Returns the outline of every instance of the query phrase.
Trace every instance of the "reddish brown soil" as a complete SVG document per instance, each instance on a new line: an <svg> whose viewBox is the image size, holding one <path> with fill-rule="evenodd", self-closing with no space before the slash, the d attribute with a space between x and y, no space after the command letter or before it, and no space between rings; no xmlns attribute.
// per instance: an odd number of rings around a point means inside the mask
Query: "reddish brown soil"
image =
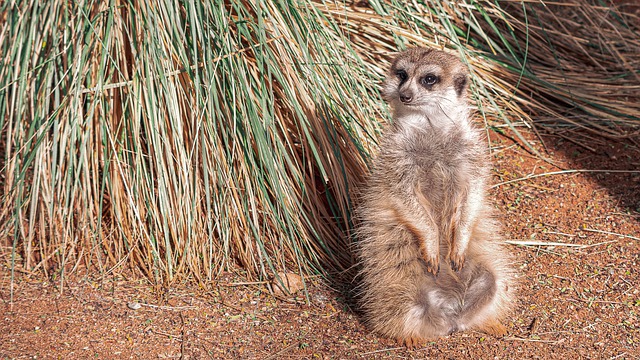
<svg viewBox="0 0 640 360"><path fill-rule="evenodd" d="M516 310L508 320L510 334L502 339L475 332L458 333L430 342L415 350L397 347L394 342L369 332L339 294L317 279L311 281L308 303L275 299L262 284L245 284L241 274L225 274L209 291L186 283L159 294L145 281L126 280L121 274L98 280L94 276L78 273L65 283L64 292L60 296L59 282L20 275L15 282L13 303L10 302L8 258L4 255L0 278L2 316L0 324L0 358L121 359L370 359L374 358L503 359L537 358L546 359L632 359L640 356L640 148L632 141L608 142L582 137L579 145L549 135L543 138L553 165L529 154L505 137L493 135L495 183L567 169L632 170L637 172L579 172L540 176L495 187L490 194L503 217L505 238L514 241L585 245L579 248L562 245L509 246L515 255L521 285ZM541 142L529 135L539 151L545 152ZM139 310L130 309L127 304L134 302L144 304ZM577 133L568 134L573 139L581 138Z"/></svg>

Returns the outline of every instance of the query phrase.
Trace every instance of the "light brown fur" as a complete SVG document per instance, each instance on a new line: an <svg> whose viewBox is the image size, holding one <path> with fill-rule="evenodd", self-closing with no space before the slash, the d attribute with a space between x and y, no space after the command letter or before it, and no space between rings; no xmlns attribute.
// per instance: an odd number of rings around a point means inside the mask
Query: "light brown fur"
<svg viewBox="0 0 640 360"><path fill-rule="evenodd" d="M511 258L500 244L499 232L490 207L485 198L486 181L489 171L489 162L480 131L471 126L466 96L467 72L459 59L443 52L429 49L412 49L400 54L394 62L384 84L383 93L394 109L394 122L385 132L369 180L362 192L362 201L358 211L359 221L357 250L361 268L360 298L365 321L371 329L411 347L423 340L447 334L458 330L475 329L497 335L505 335L506 329L501 322L510 309L513 290L513 272L510 266Z"/></svg>

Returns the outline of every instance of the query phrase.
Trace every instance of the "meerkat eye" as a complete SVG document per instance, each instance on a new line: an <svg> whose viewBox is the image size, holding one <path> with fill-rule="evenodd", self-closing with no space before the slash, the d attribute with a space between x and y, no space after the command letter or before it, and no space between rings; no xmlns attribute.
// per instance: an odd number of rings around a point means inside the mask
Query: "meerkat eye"
<svg viewBox="0 0 640 360"><path fill-rule="evenodd" d="M439 79L436 75L430 74L422 78L422 81L421 81L424 86L432 86L437 83Z"/></svg>
<svg viewBox="0 0 640 360"><path fill-rule="evenodd" d="M406 71L402 70L397 70L396 73L396 75L401 82L403 82L407 79L408 75L407 75Z"/></svg>

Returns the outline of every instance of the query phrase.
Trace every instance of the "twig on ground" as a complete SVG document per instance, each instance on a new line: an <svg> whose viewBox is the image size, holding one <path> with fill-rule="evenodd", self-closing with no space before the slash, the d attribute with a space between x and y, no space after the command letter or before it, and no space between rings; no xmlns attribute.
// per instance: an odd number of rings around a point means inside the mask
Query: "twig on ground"
<svg viewBox="0 0 640 360"><path fill-rule="evenodd" d="M576 235L564 233L551 231L547 231L546 234L550 234L559 235L570 237L575 237Z"/></svg>
<svg viewBox="0 0 640 360"><path fill-rule="evenodd" d="M229 287L243 286L250 285L262 285L267 284L270 282L268 281L256 281L252 282L246 282L226 283L219 283L220 286Z"/></svg>
<svg viewBox="0 0 640 360"><path fill-rule="evenodd" d="M244 310L244 309L227 303L223 301L221 301L220 304L224 306L228 307L240 313L240 315L244 315L249 314L246 310ZM270 321L270 319L258 314L250 314L250 315L254 316L264 321Z"/></svg>
<svg viewBox="0 0 640 360"><path fill-rule="evenodd" d="M533 342L537 342L549 344L556 344L560 342L564 341L564 339L556 340L552 340L534 339L522 338L520 337L514 336L512 337L508 337L502 338L505 340L516 341Z"/></svg>
<svg viewBox="0 0 640 360"><path fill-rule="evenodd" d="M580 249L585 248L593 247L605 244L614 243L612 242L617 242L617 240L611 240L609 241L601 242L594 244L589 245L585 245Z"/></svg>
<svg viewBox="0 0 640 360"><path fill-rule="evenodd" d="M592 303L612 304L625 305L627 305L628 304L624 302L612 301L600 300L580 299L576 299L570 298L567 300L575 302L582 302L591 304Z"/></svg>
<svg viewBox="0 0 640 360"><path fill-rule="evenodd" d="M391 348L387 348L369 352L358 354L360 356L366 356L374 354L383 352L388 351L402 350L404 348L402 347L395 347Z"/></svg>
<svg viewBox="0 0 640 360"><path fill-rule="evenodd" d="M631 239L636 240L640 240L640 238L634 237L633 236L616 233L611 232L587 228L579 228L579 230L591 232L600 233L604 234L617 236Z"/></svg>
<svg viewBox="0 0 640 360"><path fill-rule="evenodd" d="M265 358L265 360L280 358L281 357L279 356L295 347L300 346L300 343L294 343L282 349L277 352L270 355Z"/></svg>
<svg viewBox="0 0 640 360"><path fill-rule="evenodd" d="M155 329L150 329L151 332L155 334L165 336L170 337L178 341L182 342L183 340L182 336L180 335L176 335L160 331L154 330Z"/></svg>
<svg viewBox="0 0 640 360"><path fill-rule="evenodd" d="M580 248L589 246L591 245L575 244L566 243L552 242L530 241L513 241L509 240L504 242L514 245L531 246L558 246L573 247Z"/></svg>
<svg viewBox="0 0 640 360"><path fill-rule="evenodd" d="M198 307L192 306L181 306L177 307L165 306L161 306L149 304L140 303L136 302L132 302L127 304L128 307L133 310L136 310L143 306L147 307L154 308L161 310L166 310L177 311L190 310L195 309Z"/></svg>
<svg viewBox="0 0 640 360"><path fill-rule="evenodd" d="M493 185L491 188L495 188L504 185L536 178L541 177L557 175L577 173L640 173L640 170L601 170L579 169L572 170L566 170L551 172L544 173L531 175L507 181Z"/></svg>
<svg viewBox="0 0 640 360"><path fill-rule="evenodd" d="M608 360L614 360L627 355L627 354L628 353L624 352L620 354L612 357Z"/></svg>
<svg viewBox="0 0 640 360"><path fill-rule="evenodd" d="M535 334L538 328L539 320L539 318L538 317L534 317L532 321L528 327L528 334L530 335Z"/></svg>
<svg viewBox="0 0 640 360"><path fill-rule="evenodd" d="M185 323L184 314L182 313L180 313L181 323L182 321L181 332L181 340L184 339L185 339ZM181 350L180 359L182 360L184 359L185 349L185 341L181 341Z"/></svg>

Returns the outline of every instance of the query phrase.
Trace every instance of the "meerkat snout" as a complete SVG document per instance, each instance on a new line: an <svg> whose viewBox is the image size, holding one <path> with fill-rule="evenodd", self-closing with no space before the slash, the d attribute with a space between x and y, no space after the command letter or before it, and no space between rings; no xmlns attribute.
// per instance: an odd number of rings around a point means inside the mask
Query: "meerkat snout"
<svg viewBox="0 0 640 360"><path fill-rule="evenodd" d="M409 91L404 91L406 92L401 92L399 96L400 99L403 103L408 104L412 101L413 97L413 94Z"/></svg>

